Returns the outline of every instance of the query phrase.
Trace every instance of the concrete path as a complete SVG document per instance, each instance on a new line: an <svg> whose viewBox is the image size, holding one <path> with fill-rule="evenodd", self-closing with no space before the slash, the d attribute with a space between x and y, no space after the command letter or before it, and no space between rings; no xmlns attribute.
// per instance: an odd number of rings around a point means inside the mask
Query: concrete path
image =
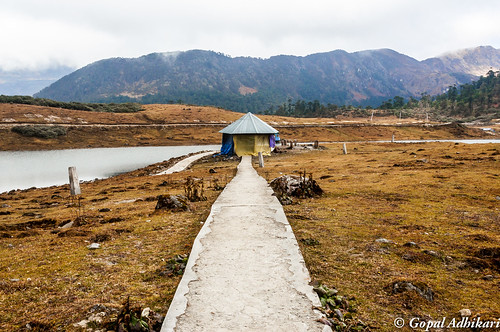
<svg viewBox="0 0 500 332"><path fill-rule="evenodd" d="M207 152L199 153L183 159L172 166L166 170L154 175L161 175L170 174L182 171L184 170L197 160L209 155L216 153L218 151L209 151Z"/></svg>
<svg viewBox="0 0 500 332"><path fill-rule="evenodd" d="M296 240L280 204L263 178L258 175L251 165L251 157L243 157L236 176L227 186L213 205L211 212L194 243L184 275L179 285L162 327L162 332L173 331L331 331L329 327L317 322L318 314L311 309L313 305L320 305L318 298L308 283L310 279Z"/></svg>

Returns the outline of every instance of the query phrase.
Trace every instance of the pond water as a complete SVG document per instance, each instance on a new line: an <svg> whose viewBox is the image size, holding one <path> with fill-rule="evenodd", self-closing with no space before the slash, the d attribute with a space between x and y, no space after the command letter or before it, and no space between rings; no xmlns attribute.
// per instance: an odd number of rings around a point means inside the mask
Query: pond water
<svg viewBox="0 0 500 332"><path fill-rule="evenodd" d="M69 183L68 176L68 167L75 166L80 180L85 181L92 180L96 178L105 178L144 167L148 165L195 152L206 150L220 150L220 145L200 145L196 146L178 146L144 147L104 148L39 151L0 151L0 193L14 189L24 189L32 187L45 187Z"/></svg>

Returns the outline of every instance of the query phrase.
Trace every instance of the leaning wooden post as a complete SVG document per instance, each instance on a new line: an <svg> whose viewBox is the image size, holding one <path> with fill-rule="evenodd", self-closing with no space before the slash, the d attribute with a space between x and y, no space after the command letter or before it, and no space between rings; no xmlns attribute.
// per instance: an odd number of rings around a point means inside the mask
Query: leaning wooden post
<svg viewBox="0 0 500 332"><path fill-rule="evenodd" d="M259 167L262 168L264 167L264 161L262 152L258 152L259 163Z"/></svg>
<svg viewBox="0 0 500 332"><path fill-rule="evenodd" d="M343 143L343 153L346 154L347 154L347 150L346 143Z"/></svg>

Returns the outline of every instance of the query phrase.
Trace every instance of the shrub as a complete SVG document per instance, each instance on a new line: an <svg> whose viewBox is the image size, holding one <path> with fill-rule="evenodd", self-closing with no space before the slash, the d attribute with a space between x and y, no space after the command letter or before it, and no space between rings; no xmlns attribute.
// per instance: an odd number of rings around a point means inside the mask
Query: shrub
<svg viewBox="0 0 500 332"><path fill-rule="evenodd" d="M55 138L68 134L66 128L59 126L49 126L37 125L35 126L29 125L25 126L16 126L11 129L14 132L26 137L34 137L46 139Z"/></svg>

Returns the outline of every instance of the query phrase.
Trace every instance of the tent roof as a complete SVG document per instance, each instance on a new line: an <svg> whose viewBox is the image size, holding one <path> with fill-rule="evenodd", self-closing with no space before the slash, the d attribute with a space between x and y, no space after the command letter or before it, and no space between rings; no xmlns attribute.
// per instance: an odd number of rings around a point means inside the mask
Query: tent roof
<svg viewBox="0 0 500 332"><path fill-rule="evenodd" d="M249 112L239 119L234 122L218 132L232 135L237 134L274 134L278 133L278 131L254 115Z"/></svg>

